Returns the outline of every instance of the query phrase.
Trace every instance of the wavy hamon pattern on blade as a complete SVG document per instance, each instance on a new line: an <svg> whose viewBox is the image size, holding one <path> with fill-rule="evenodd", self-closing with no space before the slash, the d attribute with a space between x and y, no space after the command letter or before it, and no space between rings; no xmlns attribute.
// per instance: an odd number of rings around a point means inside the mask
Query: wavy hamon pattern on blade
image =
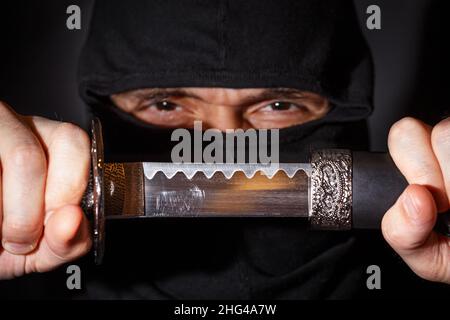
<svg viewBox="0 0 450 320"><path fill-rule="evenodd" d="M184 174L188 179L192 179L196 173L200 172L204 174L207 178L211 178L214 174L219 172L229 179L236 173L240 172L244 173L247 178L251 179L257 172L261 172L269 178L272 178L277 172L282 171L291 179L298 171L303 171L310 177L311 167L309 163L284 163L267 165L259 164L231 164L223 163L215 164L193 163L183 164L169 163L153 163L149 162L143 164L144 173L147 179L151 180L157 172L162 172L169 180L179 172Z"/></svg>

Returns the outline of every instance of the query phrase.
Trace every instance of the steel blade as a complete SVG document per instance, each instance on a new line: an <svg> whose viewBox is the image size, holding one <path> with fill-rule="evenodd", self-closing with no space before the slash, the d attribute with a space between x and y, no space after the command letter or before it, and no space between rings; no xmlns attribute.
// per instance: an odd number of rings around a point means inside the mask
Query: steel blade
<svg viewBox="0 0 450 320"><path fill-rule="evenodd" d="M220 172L229 180L236 172L243 172L247 178L252 178L258 171L271 179L277 172L281 171L285 172L287 176L291 178L299 171L303 171L310 177L311 165L308 163L285 163L267 164L267 165L255 163L241 163L243 164L235 163L216 163L212 164L196 163L183 163L179 164L173 163L156 163L148 162L143 164L143 168L146 178L150 180L159 172L163 173L166 177L170 179L178 173L183 173L187 178L191 179L196 173L200 172L204 174L207 178L211 178L214 174Z"/></svg>
<svg viewBox="0 0 450 320"><path fill-rule="evenodd" d="M184 164L162 163L108 163L104 165L105 217L109 219L157 217L258 217L286 216L308 217L310 208L309 183L311 168L309 164L289 163L266 166L258 164Z"/></svg>
<svg viewBox="0 0 450 320"><path fill-rule="evenodd" d="M308 176L304 170L298 169L287 172L283 170L272 173L268 176L266 171L258 170L251 172L242 170L229 171L225 172L208 170L207 173L195 167L195 172L178 171L172 175L167 176L165 171L158 171L151 175L151 179L145 178L144 186L145 192L145 216L150 217L265 217L286 216L309 217L309 189Z"/></svg>

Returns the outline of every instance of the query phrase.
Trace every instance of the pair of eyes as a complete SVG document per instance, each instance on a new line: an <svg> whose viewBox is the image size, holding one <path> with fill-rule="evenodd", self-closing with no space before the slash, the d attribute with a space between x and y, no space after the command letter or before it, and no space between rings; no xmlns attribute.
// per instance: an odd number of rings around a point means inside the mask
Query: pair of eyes
<svg viewBox="0 0 450 320"><path fill-rule="evenodd" d="M310 115L310 106L304 99L300 99L307 103L301 103L290 101L265 101L251 105L242 109L242 117L249 126L256 128L279 128L293 125L304 122ZM186 105L165 99L158 100L154 99L145 101L134 115L144 121L155 125L167 127L190 127L195 119L205 121L202 117L204 115L201 108L197 109L194 105Z"/></svg>
<svg viewBox="0 0 450 320"><path fill-rule="evenodd" d="M269 104L264 105L256 110L262 112L277 112L294 111L299 110L304 108L304 106L294 103L286 101L276 101ZM175 103L165 100L154 102L148 105L148 108L161 112L172 112L179 111L183 110L183 107Z"/></svg>

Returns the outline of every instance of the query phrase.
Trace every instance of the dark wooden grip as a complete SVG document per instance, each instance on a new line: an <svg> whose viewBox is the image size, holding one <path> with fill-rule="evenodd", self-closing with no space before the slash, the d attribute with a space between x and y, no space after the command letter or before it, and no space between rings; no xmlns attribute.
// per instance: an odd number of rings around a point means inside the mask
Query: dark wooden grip
<svg viewBox="0 0 450 320"><path fill-rule="evenodd" d="M104 165L104 195L105 215L117 217L143 216L145 214L144 199L144 181L142 163L108 163Z"/></svg>

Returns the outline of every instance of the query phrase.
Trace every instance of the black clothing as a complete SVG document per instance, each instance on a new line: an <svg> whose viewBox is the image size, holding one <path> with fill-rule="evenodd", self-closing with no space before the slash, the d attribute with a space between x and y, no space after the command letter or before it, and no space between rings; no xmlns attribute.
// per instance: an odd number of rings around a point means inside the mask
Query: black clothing
<svg viewBox="0 0 450 320"><path fill-rule="evenodd" d="M325 118L299 126L280 130L280 157L282 161L306 161L310 150L325 147L343 147L358 150L369 149L365 119L372 109L372 64L369 51L361 35L351 0L153 0L143 1L97 0L87 41L80 60L80 94L103 123L108 161L170 160L170 132L152 127L130 117L114 108L108 98L111 93L145 87L221 87L240 88L289 87L312 91L329 98L334 108ZM387 245L379 232L327 232L309 231L305 221L282 218L278 219L219 219L112 221L107 223L105 264L95 267L91 255L72 263L81 265L83 283L81 292L67 290L65 266L54 272L30 275L2 283L1 296L9 298L133 298L156 299L179 298L244 298L279 299L393 297L445 297L446 287L419 279ZM366 268L373 264L380 265L382 290L368 290L366 286Z"/></svg>
<svg viewBox="0 0 450 320"><path fill-rule="evenodd" d="M120 1L107 1L101 0L96 2L88 37L82 55L80 69L80 93L90 105L96 104L98 96L107 96L113 93L145 87L219 87L242 88L280 87L297 88L312 91L327 97L337 104L347 107L342 111L342 117L353 120L367 117L371 107L373 79L370 53L360 32L352 1L293 1L289 0L211 1L180 1L170 0L136 1L131 4Z"/></svg>
<svg viewBox="0 0 450 320"><path fill-rule="evenodd" d="M141 160L170 160L170 132L137 121L115 109L108 98L109 94L145 87L220 87L243 88L280 87L297 88L318 93L330 99L334 108L322 119L302 125L280 130L280 161L305 161L312 148L343 147L361 150L369 148L365 119L371 111L372 87L372 65L369 51L361 35L351 1L262 0L228 1L193 0L189 1L160 0L134 2L98 0L95 7L89 36L81 58L80 71L80 93L95 114L103 121L108 161ZM107 225L107 248L104 264L98 268L85 258L85 290L79 298L146 298L150 299L183 298L187 299L244 298L279 299L377 297L426 294L427 284L414 276L386 245L379 232L311 232L304 221L282 218L278 219L231 219L110 221ZM369 291L366 286L366 268L373 263L379 265L383 273L383 291ZM421 291L410 290L420 284Z"/></svg>

